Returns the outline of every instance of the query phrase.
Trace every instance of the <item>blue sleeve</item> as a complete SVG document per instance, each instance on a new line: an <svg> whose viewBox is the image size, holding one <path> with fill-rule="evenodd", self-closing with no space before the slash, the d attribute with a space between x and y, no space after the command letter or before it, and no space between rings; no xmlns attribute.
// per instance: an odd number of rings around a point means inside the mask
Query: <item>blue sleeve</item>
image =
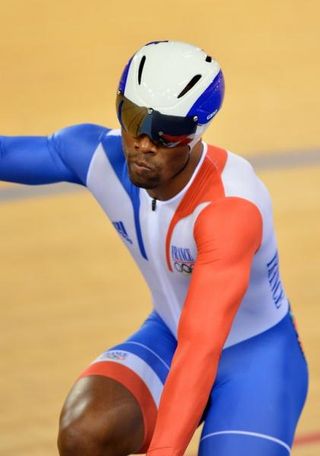
<svg viewBox="0 0 320 456"><path fill-rule="evenodd" d="M90 124L84 124L65 128L48 137L42 136L22 136L10 137L0 136L0 180L33 185L46 184L64 181L86 185L86 178L91 159L97 147L108 130L104 127Z"/></svg>

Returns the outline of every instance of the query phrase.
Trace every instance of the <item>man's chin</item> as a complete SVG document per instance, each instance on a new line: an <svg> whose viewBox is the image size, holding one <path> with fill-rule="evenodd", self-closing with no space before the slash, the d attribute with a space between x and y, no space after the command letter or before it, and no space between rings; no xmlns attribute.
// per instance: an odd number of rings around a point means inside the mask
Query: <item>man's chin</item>
<svg viewBox="0 0 320 456"><path fill-rule="evenodd" d="M153 189L157 187L159 183L158 184L158 179L144 178L146 177L141 176L137 176L136 174L129 172L129 177L131 182L136 186L140 188L149 189Z"/></svg>
<svg viewBox="0 0 320 456"><path fill-rule="evenodd" d="M153 189L157 187L157 183L143 180L138 178L132 178L130 177L131 182L137 187L147 189L145 190L152 189Z"/></svg>

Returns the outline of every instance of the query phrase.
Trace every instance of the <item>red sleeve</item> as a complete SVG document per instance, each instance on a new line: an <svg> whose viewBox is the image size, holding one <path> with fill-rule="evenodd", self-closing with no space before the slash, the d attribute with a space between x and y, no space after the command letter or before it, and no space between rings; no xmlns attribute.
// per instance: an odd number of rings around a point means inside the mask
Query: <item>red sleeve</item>
<svg viewBox="0 0 320 456"><path fill-rule="evenodd" d="M190 440L199 423L215 379L219 360L223 346L228 335L235 315L248 286L253 257L260 245L262 237L262 219L259 211L255 205L246 200L234 197L228 197L207 206L200 214L195 224L194 235L197 244L198 254L178 328L178 344L160 402L159 411L153 438L147 454L151 456L179 456L183 455Z"/></svg>

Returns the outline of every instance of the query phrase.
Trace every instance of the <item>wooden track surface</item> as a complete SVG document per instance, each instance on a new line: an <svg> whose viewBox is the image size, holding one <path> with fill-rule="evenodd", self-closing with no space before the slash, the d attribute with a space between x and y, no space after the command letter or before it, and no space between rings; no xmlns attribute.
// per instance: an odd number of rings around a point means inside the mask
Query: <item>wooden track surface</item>
<svg viewBox="0 0 320 456"><path fill-rule="evenodd" d="M219 59L224 69L227 85L224 109L205 137L209 141L253 157L260 151L270 151L270 159L282 151L288 151L288 169L259 170L273 197L284 282L295 312L310 368L310 390L308 400L299 428L299 435L320 432L320 372L319 351L320 286L319 282L320 206L320 165L290 169L290 150L302 151L319 147L320 92L318 88L320 76L320 32L318 22L320 7L318 1L289 0L262 2L251 0L212 1L164 0L157 5L146 1L122 3L104 0L55 2L11 0L1 6L0 55L1 134L46 134L66 125L83 122L93 122L115 127L114 93L121 70L128 57L143 43L155 39L179 39L197 43ZM58 414L65 395L80 371L107 346L120 341L136 328L149 311L149 294L138 271L100 209L87 192L70 193L0 202L1 260L1 307L0 332L1 351L0 400L0 454L7 456L56 455L55 443ZM296 446L293 456L318 456L320 449L320 441L311 444ZM189 450L195 452L195 439ZM0 193L8 185L1 184Z"/></svg>

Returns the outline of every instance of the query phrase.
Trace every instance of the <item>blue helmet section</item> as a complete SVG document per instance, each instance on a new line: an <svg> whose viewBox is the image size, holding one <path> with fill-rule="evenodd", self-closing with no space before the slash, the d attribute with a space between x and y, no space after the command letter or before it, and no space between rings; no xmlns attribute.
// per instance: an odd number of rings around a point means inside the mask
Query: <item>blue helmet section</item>
<svg viewBox="0 0 320 456"><path fill-rule="evenodd" d="M126 85L128 74L132 59L133 59L133 56L132 56L125 67L121 76L121 78L119 84L118 90L122 93L124 93Z"/></svg>
<svg viewBox="0 0 320 456"><path fill-rule="evenodd" d="M225 88L224 79L222 71L220 71L213 81L196 101L187 114L189 116L198 116L198 124L203 125L209 122L215 115L219 111L223 101Z"/></svg>

